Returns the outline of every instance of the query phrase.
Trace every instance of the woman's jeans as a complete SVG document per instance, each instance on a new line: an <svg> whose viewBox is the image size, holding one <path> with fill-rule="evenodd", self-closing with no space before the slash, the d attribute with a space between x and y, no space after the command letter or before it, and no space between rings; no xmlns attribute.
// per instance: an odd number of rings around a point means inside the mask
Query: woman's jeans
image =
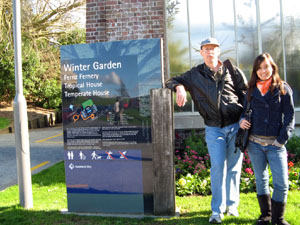
<svg viewBox="0 0 300 225"><path fill-rule="evenodd" d="M222 128L218 127L205 126L205 136L211 162L210 177L211 175L211 188L212 194L211 207L213 212L222 213L226 211L226 206L230 208L237 208L239 201L239 190L241 170L243 155L238 149L235 154L235 144L234 144L237 131L239 127L238 122L233 124Z"/></svg>
<svg viewBox="0 0 300 225"><path fill-rule="evenodd" d="M258 195L263 195L270 194L269 183L269 177L268 165L269 163L272 174L273 186L273 192L272 199L278 202L286 202L287 198L288 190L288 175L287 154L285 146L279 147L271 145L265 146L249 141L247 148L254 171L256 179L256 187Z"/></svg>

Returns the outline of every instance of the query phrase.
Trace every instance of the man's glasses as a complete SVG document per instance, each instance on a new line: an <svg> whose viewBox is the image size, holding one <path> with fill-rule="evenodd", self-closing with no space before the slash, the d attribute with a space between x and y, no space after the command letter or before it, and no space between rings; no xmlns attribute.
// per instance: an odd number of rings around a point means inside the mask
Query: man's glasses
<svg viewBox="0 0 300 225"><path fill-rule="evenodd" d="M202 50L206 52L213 51L219 47L209 47L207 48L203 48Z"/></svg>

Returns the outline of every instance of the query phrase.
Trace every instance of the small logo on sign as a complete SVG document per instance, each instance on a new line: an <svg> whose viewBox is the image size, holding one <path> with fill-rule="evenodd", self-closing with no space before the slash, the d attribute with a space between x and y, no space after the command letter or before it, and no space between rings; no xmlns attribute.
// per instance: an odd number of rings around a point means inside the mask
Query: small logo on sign
<svg viewBox="0 0 300 225"><path fill-rule="evenodd" d="M69 163L69 167L72 171L74 169L74 165L71 163L70 165Z"/></svg>

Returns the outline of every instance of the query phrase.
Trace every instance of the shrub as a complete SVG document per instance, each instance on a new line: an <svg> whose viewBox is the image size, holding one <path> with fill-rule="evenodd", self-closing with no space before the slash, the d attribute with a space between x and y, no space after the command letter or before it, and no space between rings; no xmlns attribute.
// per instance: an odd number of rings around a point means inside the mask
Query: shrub
<svg viewBox="0 0 300 225"><path fill-rule="evenodd" d="M183 152L181 152L178 150L175 151L175 157L176 179L176 192L178 195L197 194L207 195L211 193L210 188L210 175L209 171L210 165L210 160L208 152L204 138L204 135L195 135L195 132L193 131L190 137L185 140L185 144L186 146Z"/></svg>
<svg viewBox="0 0 300 225"><path fill-rule="evenodd" d="M289 161L288 165L289 181L289 188L292 189L300 190L300 167L299 167L300 165L299 164L297 168L296 165L291 161Z"/></svg>
<svg viewBox="0 0 300 225"><path fill-rule="evenodd" d="M200 134L196 135L194 130L192 130L191 136L190 136L184 141L185 145L190 147L190 149L192 149L197 152L199 156L203 157L207 155L208 153L208 151L205 140L205 136L202 134Z"/></svg>
<svg viewBox="0 0 300 225"><path fill-rule="evenodd" d="M286 145L286 148L289 154L289 159L295 163L295 162L299 162L300 158L300 137L295 135L288 140L288 141Z"/></svg>
<svg viewBox="0 0 300 225"><path fill-rule="evenodd" d="M175 150L175 157L176 179L176 194L181 196L186 195L198 194L205 195L211 194L210 183L210 159L206 145L204 135L200 134L196 136L194 130L190 137L185 140L185 148L183 151ZM300 190L300 162L299 164L300 154L300 137L295 136L290 139L286 145L288 150L289 184L290 189ZM240 191L244 193L252 192L256 192L256 183L252 165L247 151L245 151L243 158L240 187ZM273 185L271 171L269 167L269 178L270 188L272 191Z"/></svg>
<svg viewBox="0 0 300 225"><path fill-rule="evenodd" d="M191 175L189 172L187 175L181 175L179 179L176 180L176 194L180 196L186 195L199 194L203 195L207 195L211 194L210 187L210 179L209 175L205 177L195 174Z"/></svg>
<svg viewBox="0 0 300 225"><path fill-rule="evenodd" d="M244 152L243 161L241 175L240 187L240 191L246 193L250 192L254 192L256 190L256 186L255 177L250 159L247 150Z"/></svg>
<svg viewBox="0 0 300 225"><path fill-rule="evenodd" d="M210 166L209 154L207 154L203 157L196 151L191 148L190 146L186 146L185 150L183 154L184 155L178 154L176 155L175 160L175 166L177 174L181 174L185 175L189 173L192 174L199 174L206 175L207 171L207 170ZM179 153L178 149L175 153Z"/></svg>

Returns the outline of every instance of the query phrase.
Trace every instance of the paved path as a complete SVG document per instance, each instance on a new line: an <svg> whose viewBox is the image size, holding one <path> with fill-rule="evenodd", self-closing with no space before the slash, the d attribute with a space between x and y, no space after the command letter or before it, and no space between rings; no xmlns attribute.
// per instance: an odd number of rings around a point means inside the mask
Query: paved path
<svg viewBox="0 0 300 225"><path fill-rule="evenodd" d="M31 166L32 174L39 172L44 169L58 162L63 160L63 153L64 149L63 144L63 132L62 128L59 124L58 126L49 128L34 129L29 131L30 145L30 150ZM1 134L0 137L0 191L4 189L13 184L17 184L17 174L16 157L15 138L15 134Z"/></svg>

